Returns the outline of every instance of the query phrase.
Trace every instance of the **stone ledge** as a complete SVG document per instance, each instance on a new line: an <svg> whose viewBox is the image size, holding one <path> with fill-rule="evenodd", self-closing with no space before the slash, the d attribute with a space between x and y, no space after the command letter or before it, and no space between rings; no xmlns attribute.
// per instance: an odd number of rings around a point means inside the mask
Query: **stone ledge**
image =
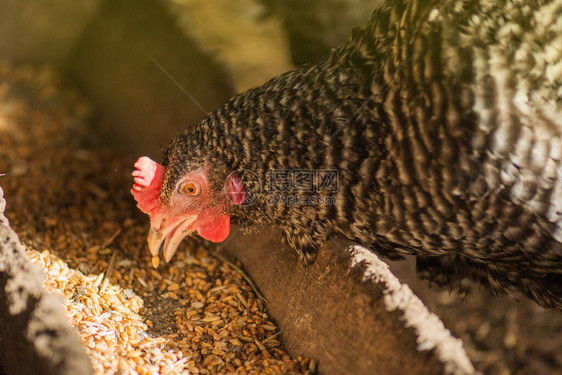
<svg viewBox="0 0 562 375"><path fill-rule="evenodd" d="M44 275L26 259L24 247L15 232L10 228L8 220L3 213L6 203L3 197L3 192L0 187L0 322L0 366L3 373L12 375L41 374L51 375L92 374L93 372L89 359L82 347L78 335L64 314L64 307L61 299L47 292L43 286Z"/></svg>
<svg viewBox="0 0 562 375"><path fill-rule="evenodd" d="M312 265L305 267L300 263L294 251L282 246L280 230L264 228L258 234L246 235L233 232L234 237L224 245L226 250L240 259L248 273L268 300L267 309L280 327L282 343L290 353L315 358L318 362L318 372L322 374L471 374L475 371L459 339L453 337L437 316L429 312L420 299L413 294L409 287L401 283L375 254L360 246L332 241L322 248L316 261Z"/></svg>

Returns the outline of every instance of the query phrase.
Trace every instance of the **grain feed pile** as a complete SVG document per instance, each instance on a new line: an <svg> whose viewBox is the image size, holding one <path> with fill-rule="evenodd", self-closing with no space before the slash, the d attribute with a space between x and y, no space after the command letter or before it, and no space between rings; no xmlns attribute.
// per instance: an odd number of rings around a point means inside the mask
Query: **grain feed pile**
<svg viewBox="0 0 562 375"><path fill-rule="evenodd" d="M146 245L147 220L135 207L129 192L133 157L129 158L103 147L103 139L97 139L87 124L91 109L72 92L61 90L56 78L50 71L11 67L0 63L0 175L0 181L7 203L6 215L26 247L29 258L47 273L46 288L63 297L68 317L76 328L97 374L129 374L294 373L314 373L315 361L308 358L291 358L280 345L278 330L266 314L263 303L232 264L211 255L216 250L204 248L198 240L188 241L187 249L179 252L172 263L153 269Z"/></svg>

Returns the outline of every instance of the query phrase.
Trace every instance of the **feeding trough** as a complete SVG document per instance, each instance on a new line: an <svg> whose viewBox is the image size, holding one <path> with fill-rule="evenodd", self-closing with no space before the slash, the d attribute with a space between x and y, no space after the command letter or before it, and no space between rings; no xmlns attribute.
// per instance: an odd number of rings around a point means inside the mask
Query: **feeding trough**
<svg viewBox="0 0 562 375"><path fill-rule="evenodd" d="M453 337L437 316L429 312L420 299L415 296L407 285L402 284L376 255L364 247L334 240L322 248L315 263L309 266L303 266L293 249L281 247L281 232L271 228L263 228L259 234L249 236L237 233L226 245L228 251L237 256L268 299L267 308L286 334L284 343L288 350L318 359L320 373L331 374L349 373L358 374L398 374L402 373L421 374L469 374L475 372L459 339Z"/></svg>
<svg viewBox="0 0 562 375"><path fill-rule="evenodd" d="M366 248L332 242L323 248L317 261L309 267L302 266L292 250L279 248L279 232L273 229L263 229L260 234L249 236L237 234L227 245L228 251L240 258L247 270L267 299L267 308L279 325L284 343L289 351L312 357L318 362L318 373L329 374L347 373L362 374L380 373L389 374L411 373L422 374L472 374L474 370L464 351L461 341L451 336L437 316L428 312L422 302L388 270L387 265ZM2 343L0 357L5 374L86 374L92 372L89 360L79 342L77 334L64 316L61 301L43 289L41 273L29 262L24 253L24 248L2 212L0 216L0 281L0 315L4 323L0 331ZM5 207L4 197L0 197L0 209Z"/></svg>

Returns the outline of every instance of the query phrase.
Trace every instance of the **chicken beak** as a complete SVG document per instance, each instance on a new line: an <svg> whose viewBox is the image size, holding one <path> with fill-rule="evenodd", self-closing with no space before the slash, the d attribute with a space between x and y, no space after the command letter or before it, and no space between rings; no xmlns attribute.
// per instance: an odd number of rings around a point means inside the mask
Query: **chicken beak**
<svg viewBox="0 0 562 375"><path fill-rule="evenodd" d="M185 237L192 233L196 229L191 227L192 223L197 219L197 215L193 215L171 223L167 222L166 218L155 218L151 221L151 225L148 236L148 244L151 255L157 257L163 242L163 253L165 261L169 262L175 253L179 245Z"/></svg>

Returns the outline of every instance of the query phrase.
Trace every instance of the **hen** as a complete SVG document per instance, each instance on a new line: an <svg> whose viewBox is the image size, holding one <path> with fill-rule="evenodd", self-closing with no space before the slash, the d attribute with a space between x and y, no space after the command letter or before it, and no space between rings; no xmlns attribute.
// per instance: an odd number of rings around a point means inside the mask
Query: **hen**
<svg viewBox="0 0 562 375"><path fill-rule="evenodd" d="M184 236L194 232L213 242L222 242L229 235L231 219L247 229L258 223L281 226L286 241L307 260L312 260L318 248L330 237L348 238L392 259L415 254L420 275L437 284L466 291L463 279L482 284L495 294L521 291L544 307L562 308L562 0L443 1L393 0L375 11L366 27L353 30L351 40L320 64L300 67L232 98L197 125L173 140L165 152L162 165L142 157L136 163L134 195L140 209L151 216L150 252L157 256L162 243L165 260L170 260Z"/></svg>

